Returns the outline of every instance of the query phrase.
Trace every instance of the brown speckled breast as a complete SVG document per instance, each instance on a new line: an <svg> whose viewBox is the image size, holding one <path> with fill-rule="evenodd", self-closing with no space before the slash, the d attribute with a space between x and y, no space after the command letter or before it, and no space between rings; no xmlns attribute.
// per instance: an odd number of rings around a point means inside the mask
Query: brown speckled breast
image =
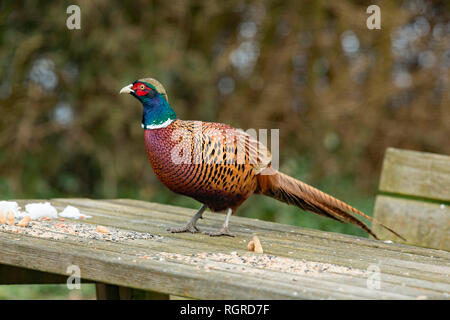
<svg viewBox="0 0 450 320"><path fill-rule="evenodd" d="M249 161L249 152L245 152L243 162L241 158L237 159L237 143L229 133L236 129L224 124L192 121L175 120L168 127L157 129L145 129L145 143L149 160L156 175L162 183L174 192L189 196L205 204L213 211L219 211L230 208L234 210L254 192L257 186L257 170Z"/></svg>

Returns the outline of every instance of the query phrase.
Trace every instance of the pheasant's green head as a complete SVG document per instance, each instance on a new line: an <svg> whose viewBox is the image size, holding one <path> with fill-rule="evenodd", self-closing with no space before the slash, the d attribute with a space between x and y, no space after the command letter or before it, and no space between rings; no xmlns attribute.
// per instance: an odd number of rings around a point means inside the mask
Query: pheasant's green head
<svg viewBox="0 0 450 320"><path fill-rule="evenodd" d="M176 115L168 102L168 97L165 89L157 80L150 78L146 78L135 81L131 84L126 86L120 90L120 93L129 93L140 101L143 106L143 110L142 127L146 129L154 129L168 126L172 121L176 119Z"/></svg>

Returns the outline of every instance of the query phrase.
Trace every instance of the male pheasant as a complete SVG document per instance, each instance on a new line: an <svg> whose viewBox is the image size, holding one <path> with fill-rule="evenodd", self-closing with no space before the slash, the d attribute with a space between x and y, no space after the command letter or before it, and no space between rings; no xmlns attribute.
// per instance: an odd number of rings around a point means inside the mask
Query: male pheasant
<svg viewBox="0 0 450 320"><path fill-rule="evenodd" d="M351 213L362 216L381 225L401 238L396 232L347 204L317 189L278 171L271 167L271 155L265 146L249 135L226 124L179 120L169 104L167 94L163 86L156 79L147 78L136 81L121 89L119 93L129 93L140 101L143 106L142 126L144 130L146 151L153 170L161 182L173 192L191 197L204 204L185 226L167 229L171 232L200 232L196 225L207 207L213 212L226 211L226 217L223 225L218 231L207 233L212 236L233 236L228 227L230 217L245 200L253 194L262 194L311 212L342 222L349 222L361 228L378 240L377 237L365 223L355 217Z"/></svg>

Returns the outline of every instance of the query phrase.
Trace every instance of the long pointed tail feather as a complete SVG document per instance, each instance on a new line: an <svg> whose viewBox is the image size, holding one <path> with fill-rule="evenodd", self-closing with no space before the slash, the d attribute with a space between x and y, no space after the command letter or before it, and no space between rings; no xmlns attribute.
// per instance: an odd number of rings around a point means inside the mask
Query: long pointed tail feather
<svg viewBox="0 0 450 320"><path fill-rule="evenodd" d="M323 216L342 222L349 222L359 227L371 235L376 239L379 239L374 232L363 222L351 214L352 213L363 217L374 223L378 224L406 242L406 239L390 228L351 206L315 188L296 179L270 168L265 170L273 170L272 174L259 175L259 187L258 192L286 203L295 205L304 210L310 211Z"/></svg>

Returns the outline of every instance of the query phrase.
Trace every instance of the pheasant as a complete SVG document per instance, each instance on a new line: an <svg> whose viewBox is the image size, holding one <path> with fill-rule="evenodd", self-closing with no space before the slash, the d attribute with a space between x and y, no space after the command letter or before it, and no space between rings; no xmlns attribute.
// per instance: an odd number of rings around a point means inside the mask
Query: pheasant
<svg viewBox="0 0 450 320"><path fill-rule="evenodd" d="M171 233L184 232L196 233L200 231L196 224L207 208L214 212L226 211L226 217L222 227L217 231L206 233L212 236L235 236L229 230L229 219L246 199L253 194L262 194L311 212L345 223L349 222L359 227L377 239L376 235L365 223L354 216L358 215L379 224L400 238L405 239L396 232L349 205L315 188L276 170L271 165L271 154L265 146L247 133L225 124L196 121L186 121L178 119L168 100L166 90L156 79L147 78L136 81L122 88L119 93L129 93L140 101L143 106L142 126L144 130L146 152L154 172L159 180L171 191L194 198L203 205L185 226L168 228Z"/></svg>

